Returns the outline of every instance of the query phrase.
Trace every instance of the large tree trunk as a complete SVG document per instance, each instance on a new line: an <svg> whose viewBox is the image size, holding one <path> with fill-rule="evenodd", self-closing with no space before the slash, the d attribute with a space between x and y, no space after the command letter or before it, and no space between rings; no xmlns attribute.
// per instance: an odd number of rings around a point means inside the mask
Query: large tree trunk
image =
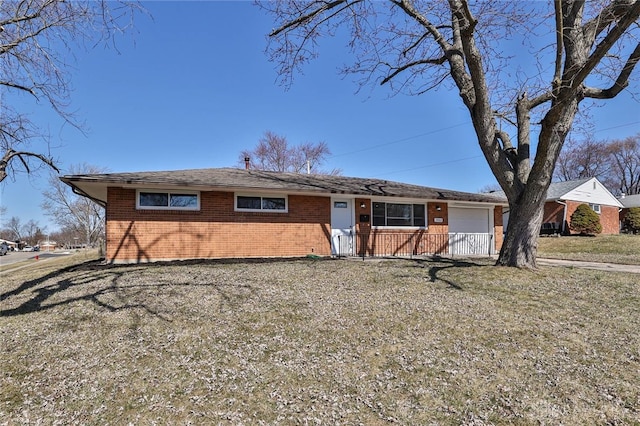
<svg viewBox="0 0 640 426"><path fill-rule="evenodd" d="M544 201L545 197L534 197L523 195L519 203L511 205L508 224L506 233L500 253L496 264L502 266L512 266L532 269L537 267L536 261L537 249L537 245L544 208Z"/></svg>

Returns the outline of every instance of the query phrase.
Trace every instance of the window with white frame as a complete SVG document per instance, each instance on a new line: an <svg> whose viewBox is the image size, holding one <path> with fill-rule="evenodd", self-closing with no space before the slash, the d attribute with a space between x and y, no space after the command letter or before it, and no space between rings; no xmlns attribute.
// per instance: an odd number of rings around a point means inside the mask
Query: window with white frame
<svg viewBox="0 0 640 426"><path fill-rule="evenodd" d="M284 213L288 211L288 201L286 196L264 196L235 194L235 210L240 211L269 212L279 212Z"/></svg>
<svg viewBox="0 0 640 426"><path fill-rule="evenodd" d="M600 204L595 204L589 203L589 205L593 211L599 214L601 213L601 208Z"/></svg>
<svg viewBox="0 0 640 426"><path fill-rule="evenodd" d="M426 210L424 204L385 203L379 202L373 202L373 226L404 227L426 227Z"/></svg>
<svg viewBox="0 0 640 426"><path fill-rule="evenodd" d="M141 209L172 210L200 210L200 196L199 192L180 191L165 191L137 190L136 208Z"/></svg>

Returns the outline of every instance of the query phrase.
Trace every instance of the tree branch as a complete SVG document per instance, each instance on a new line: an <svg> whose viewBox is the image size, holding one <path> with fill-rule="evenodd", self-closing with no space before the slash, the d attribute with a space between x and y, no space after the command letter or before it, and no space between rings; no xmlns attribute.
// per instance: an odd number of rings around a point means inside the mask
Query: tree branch
<svg viewBox="0 0 640 426"><path fill-rule="evenodd" d="M59 172L59 168L55 165L53 159L52 159L41 154L24 151L15 151L12 149L8 149L0 160L0 183L7 177L7 169L10 165L11 161L16 158L20 160L27 172L30 173L30 169L27 160L30 157L36 158L56 171Z"/></svg>
<svg viewBox="0 0 640 426"><path fill-rule="evenodd" d="M446 62L447 58L444 56L439 58L433 59L424 59L416 61L411 62L404 65L395 69L395 71L390 74L381 81L380 85L384 85L392 79L397 75L409 68L419 65L441 65ZM388 67L392 68L391 66Z"/></svg>
<svg viewBox="0 0 640 426"><path fill-rule="evenodd" d="M563 25L562 0L554 0L554 4L556 20L556 50L555 69L553 83L552 82L554 92L560 87L562 74L563 43L564 32Z"/></svg>
<svg viewBox="0 0 640 426"><path fill-rule="evenodd" d="M638 43L628 59L613 85L606 89L602 89L587 87L584 90L585 97L600 99L611 99L618 95L622 90L628 86L629 82L629 78L636 65L640 62L640 43Z"/></svg>
<svg viewBox="0 0 640 426"><path fill-rule="evenodd" d="M627 12L618 20L617 25L613 27L600 43L596 47L583 65L571 78L571 91L574 92L578 89L593 70L600 62L611 48L620 38L631 25L633 25L640 16L640 1L634 1L633 6L623 9Z"/></svg>
<svg viewBox="0 0 640 426"><path fill-rule="evenodd" d="M294 20L288 22L284 25L278 28L271 31L268 37L273 37L283 32L289 31L312 20L317 16L338 6L342 4L346 3L346 7L352 4L358 3L363 0L356 0L349 5L349 0L337 0L332 2L326 3L323 6L313 10L310 13L300 16Z"/></svg>

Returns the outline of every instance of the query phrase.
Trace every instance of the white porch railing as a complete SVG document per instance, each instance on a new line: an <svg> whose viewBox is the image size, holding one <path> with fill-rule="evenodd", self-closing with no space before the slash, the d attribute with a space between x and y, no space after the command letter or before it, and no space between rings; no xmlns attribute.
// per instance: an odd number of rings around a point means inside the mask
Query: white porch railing
<svg viewBox="0 0 640 426"><path fill-rule="evenodd" d="M337 237L337 241L333 242L334 255L341 256L378 257L388 256L407 257L426 255L447 255L451 256L482 255L487 256L495 253L494 236L488 233L464 233L430 234L422 230L414 232L380 231L374 231L367 233L359 233L354 236L350 235L344 235Z"/></svg>

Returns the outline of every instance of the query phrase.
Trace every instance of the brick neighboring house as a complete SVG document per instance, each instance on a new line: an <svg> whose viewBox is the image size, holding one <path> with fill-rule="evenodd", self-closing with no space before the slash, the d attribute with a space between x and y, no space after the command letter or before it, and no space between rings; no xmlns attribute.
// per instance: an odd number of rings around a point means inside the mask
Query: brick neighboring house
<svg viewBox="0 0 640 426"><path fill-rule="evenodd" d="M619 219L622 224L626 215L630 208L640 207L640 194L636 194L634 195L623 195L618 199L623 206L622 210L621 210L619 215Z"/></svg>
<svg viewBox="0 0 640 426"><path fill-rule="evenodd" d="M501 248L503 234L502 210L506 200L495 196L424 187L376 179L282 173L224 168L155 172L118 173L62 176L61 180L72 187L76 193L90 198L106 208L106 261L112 263L131 263L167 260L209 258L290 257L314 254L322 256L339 255L371 256L375 255L466 254L493 254Z"/></svg>
<svg viewBox="0 0 640 426"><path fill-rule="evenodd" d="M570 235L570 220L571 216L580 204L587 204L599 214L602 227L602 234L620 234L620 223L619 212L623 206L597 178L583 178L585 179L551 183L547 192L540 235ZM505 208L503 221L505 231L509 218L509 210ZM502 197L503 192L495 192Z"/></svg>
<svg viewBox="0 0 640 426"><path fill-rule="evenodd" d="M619 220L619 211L622 205L606 188L597 178L586 178L578 180L551 183L547 192L541 229L541 235L570 235L570 220L571 216L580 204L588 204L595 212L599 214L602 227L602 234L619 234L620 229ZM505 225L508 220L508 212L506 212Z"/></svg>

